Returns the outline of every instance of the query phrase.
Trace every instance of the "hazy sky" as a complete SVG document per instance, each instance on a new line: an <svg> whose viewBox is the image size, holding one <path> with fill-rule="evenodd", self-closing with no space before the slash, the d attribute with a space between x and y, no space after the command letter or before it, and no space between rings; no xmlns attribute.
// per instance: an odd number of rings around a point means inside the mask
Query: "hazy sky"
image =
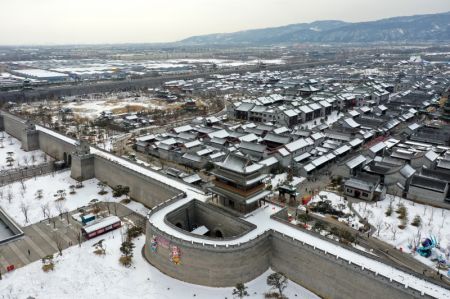
<svg viewBox="0 0 450 299"><path fill-rule="evenodd" d="M328 19L336 19L348 21L365 21L394 16L431 13L450 11L450 0L161 0L157 1L151 0L0 0L0 44L63 44L88 43L159 42L175 41L193 35L221 32L226 32Z"/></svg>

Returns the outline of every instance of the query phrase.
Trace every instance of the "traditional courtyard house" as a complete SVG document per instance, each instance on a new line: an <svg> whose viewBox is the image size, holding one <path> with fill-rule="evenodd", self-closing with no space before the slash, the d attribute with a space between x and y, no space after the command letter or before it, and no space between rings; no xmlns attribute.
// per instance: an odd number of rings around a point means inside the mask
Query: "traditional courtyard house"
<svg viewBox="0 0 450 299"><path fill-rule="evenodd" d="M373 112L376 114L383 115L385 115L388 109L385 105L379 105L373 108Z"/></svg>
<svg viewBox="0 0 450 299"><path fill-rule="evenodd" d="M450 151L447 151L442 158L442 159L439 160L436 166L436 169L439 170L446 171L450 172Z"/></svg>
<svg viewBox="0 0 450 299"><path fill-rule="evenodd" d="M248 155L255 161L259 161L265 157L266 153L267 146L263 144L253 143L255 142L248 142L244 141L239 145L239 149L243 154Z"/></svg>
<svg viewBox="0 0 450 299"><path fill-rule="evenodd" d="M423 168L421 174L416 174L412 177L407 195L407 198L410 199L422 201L450 202L449 182L450 176L449 172L440 174L435 172L427 171Z"/></svg>
<svg viewBox="0 0 450 299"><path fill-rule="evenodd" d="M308 105L311 109L312 111L313 109L313 119L318 118L322 116L322 106L316 103L313 103Z"/></svg>
<svg viewBox="0 0 450 299"><path fill-rule="evenodd" d="M432 150L429 150L425 152L420 152L415 154L414 157L411 158L410 163L413 168L418 169L422 168L423 167L430 168L434 168L437 163L437 162L439 155Z"/></svg>
<svg viewBox="0 0 450 299"><path fill-rule="evenodd" d="M266 134L261 143L266 145L269 151L273 151L283 146L284 145L289 143L291 139L290 137L272 133L267 133L269 134Z"/></svg>
<svg viewBox="0 0 450 299"><path fill-rule="evenodd" d="M250 112L253 108L256 105L253 103L241 103L239 106L234 109L234 116L236 119L243 120L249 120L250 118Z"/></svg>
<svg viewBox="0 0 450 299"><path fill-rule="evenodd" d="M369 201L376 201L384 199L386 192L386 188L382 185L381 185L379 177L366 174L360 174L355 177L346 180L344 184L344 195Z"/></svg>
<svg viewBox="0 0 450 299"><path fill-rule="evenodd" d="M322 106L321 117L328 116L332 113L333 108L332 105L332 104L325 100L323 100L318 103Z"/></svg>
<svg viewBox="0 0 450 299"><path fill-rule="evenodd" d="M299 107L301 119L303 124L304 123L313 120L313 115L314 111L308 106L306 105L304 105Z"/></svg>
<svg viewBox="0 0 450 299"><path fill-rule="evenodd" d="M265 199L271 192L266 190L263 181L267 176L264 172L264 165L259 163L255 163L248 157L235 154L229 154L223 162L217 162L213 171L215 178L213 185L210 189L214 197L213 201L218 204L236 211L243 214L249 213L260 206L260 201Z"/></svg>
<svg viewBox="0 0 450 299"><path fill-rule="evenodd" d="M368 154L371 158L375 158L377 156L383 156L386 148L386 144L384 142L380 142L376 144L369 148L367 152Z"/></svg>
<svg viewBox="0 0 450 299"><path fill-rule="evenodd" d="M368 160L365 156L361 155L357 155L359 156L352 157L338 165L333 173L334 175L339 176L346 178L348 178L354 176L362 171L363 167L367 164L367 160Z"/></svg>

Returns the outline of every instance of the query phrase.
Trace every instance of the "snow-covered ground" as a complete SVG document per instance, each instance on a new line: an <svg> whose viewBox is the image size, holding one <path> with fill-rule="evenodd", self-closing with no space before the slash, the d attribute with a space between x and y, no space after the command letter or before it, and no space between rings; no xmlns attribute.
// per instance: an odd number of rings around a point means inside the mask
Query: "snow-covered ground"
<svg viewBox="0 0 450 299"><path fill-rule="evenodd" d="M272 185L272 190L276 190L279 186L283 185L287 180L287 173L284 173L273 176L270 180L270 184ZM306 179L303 177L297 177L293 176L291 184L294 186L296 186L298 185Z"/></svg>
<svg viewBox="0 0 450 299"><path fill-rule="evenodd" d="M58 257L55 266L55 270L44 274L41 268L43 264L39 261L5 275L0 285L0 298L27 298L31 296L38 298L93 298L105 298L109 299L120 298L182 299L187 298L212 299L217 298L232 298L232 288L212 288L189 284L176 280L165 275L152 266L142 257L141 250L145 242L146 237L142 236L135 240L134 261L132 268L125 268L119 264L121 236L120 230L116 230L101 237L83 243L81 247L75 246L64 251L62 257ZM263 293L270 291L266 283L266 277L272 272L268 271L261 276L246 284L250 296L245 298L264 298ZM285 294L290 298L318 298L317 296L293 282L289 281ZM106 256L98 256L94 254L92 245L101 238L105 238Z"/></svg>
<svg viewBox="0 0 450 299"><path fill-rule="evenodd" d="M0 134L0 171L9 169L16 168L23 166L28 166L41 164L46 160L44 159L50 160L50 157L40 150L30 151L26 152L21 149L21 142L17 139L2 131ZM11 156L14 160L11 167L7 162L8 152L13 152L12 156Z"/></svg>
<svg viewBox="0 0 450 299"><path fill-rule="evenodd" d="M0 188L0 206L19 224L23 226L38 222L47 218L43 216L42 205L48 204L52 216L58 215L59 211L57 206L57 202L61 203L63 209L70 211L89 204L92 199L97 199L101 201L108 201L119 202L122 198L113 198L111 188L107 187L104 189L109 192L104 195L97 194L100 190L96 183L100 182L96 179L87 180L83 182L84 188L75 189L76 194L70 194L69 186L76 185L76 181L70 177L70 170L59 172L25 180L24 183L25 188L24 190L20 181ZM146 215L148 211L142 204L136 202L132 202L126 206L142 215ZM55 193L59 190L64 190L66 194L66 199L62 201L56 201ZM21 208L23 204L28 207L28 223L26 223L24 215ZM36 196L38 190L42 190L42 198L38 200ZM10 204L7 196L10 192L13 197Z"/></svg>
<svg viewBox="0 0 450 299"><path fill-rule="evenodd" d="M164 109L165 107L161 105L156 101L146 97L133 98L117 99L112 97L102 100L90 99L77 102L70 102L66 104L66 108L70 108L73 110L74 114L92 119L100 116L101 112L105 112L109 111L114 113L112 114L127 112L127 106L132 107L139 107L142 109ZM130 111L134 111L131 108Z"/></svg>
<svg viewBox="0 0 450 299"><path fill-rule="evenodd" d="M349 217L342 218L338 218L338 221L343 222L354 228L354 229L358 229L363 226L359 221L358 216L353 213L348 206L348 202L343 197L331 192L321 191L318 195L314 196L308 204L309 205L319 202L323 200L328 200L331 202L331 206L335 209L341 211L347 215L349 215Z"/></svg>
<svg viewBox="0 0 450 299"><path fill-rule="evenodd" d="M354 208L363 217L367 217L369 221L379 232L375 232L374 236L406 252L413 254L415 258L428 265L432 266L436 266L436 262L432 262L431 258L441 255L450 263L450 211L416 203L399 197L395 197L391 195L387 195L383 201L372 203L362 203L354 204ZM413 250L424 239L434 237L437 239L440 249L433 250L433 255L429 258L422 257ZM407 208L408 219L407 224L405 229L400 229L398 226L402 224L396 212L399 204L403 204ZM421 218L421 226L417 227L410 224L417 215ZM390 217L385 214L392 200L392 215Z"/></svg>

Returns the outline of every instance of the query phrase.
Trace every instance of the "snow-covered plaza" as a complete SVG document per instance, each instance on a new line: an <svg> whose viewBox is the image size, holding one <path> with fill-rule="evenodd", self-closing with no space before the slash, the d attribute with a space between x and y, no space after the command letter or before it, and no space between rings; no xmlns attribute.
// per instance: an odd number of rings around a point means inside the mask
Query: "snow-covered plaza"
<svg viewBox="0 0 450 299"><path fill-rule="evenodd" d="M48 273L41 271L42 263L38 261L4 276L0 287L0 298L28 298L30 297L55 299L66 298L91 298L94 293L96 298L112 299L117 298L137 298L170 299L195 298L203 299L232 298L232 288L212 288L189 284L166 276L147 262L142 256L140 251L146 241L144 235L135 240L136 247L134 261L131 268L126 268L119 264L120 253L119 248L122 241L122 234L119 229L96 239L83 243L81 247L75 246L64 251L63 256L56 258L55 270ZM268 270L265 274L246 284L248 286L249 298L264 298L264 293L271 290L266 284L266 277L272 272ZM307 299L320 298L293 282L289 282L285 294L290 298L303 298ZM92 245L101 238L105 239L106 255L100 256L94 254Z"/></svg>
<svg viewBox="0 0 450 299"><path fill-rule="evenodd" d="M21 142L17 139L6 133L3 130L0 134L0 170L7 170L15 168L37 165L50 160L51 158L42 151L41 150L27 151L27 152L21 149Z"/></svg>
<svg viewBox="0 0 450 299"><path fill-rule="evenodd" d="M104 188L107 193L99 195L100 188L97 179L84 180L82 188L75 188L78 182L70 177L70 170L65 170L25 180L22 182L16 182L0 188L0 206L18 223L23 226L38 222L47 218L48 216L53 217L58 215L62 212L71 211L87 205L94 199L101 201L119 202L124 196L116 198L112 196L112 191L110 187L106 186ZM142 204L132 201L127 205L133 210L144 215L148 211ZM28 222L26 222L23 211L23 207L28 207ZM47 205L51 215L44 216L43 208ZM60 198L59 189L64 191L64 200L57 200ZM75 193L71 194L72 189Z"/></svg>

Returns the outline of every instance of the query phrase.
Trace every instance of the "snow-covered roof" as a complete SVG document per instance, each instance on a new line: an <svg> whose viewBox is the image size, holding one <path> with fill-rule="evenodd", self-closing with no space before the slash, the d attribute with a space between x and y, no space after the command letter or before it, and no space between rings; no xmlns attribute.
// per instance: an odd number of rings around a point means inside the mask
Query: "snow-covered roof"
<svg viewBox="0 0 450 299"><path fill-rule="evenodd" d="M290 154L288 150L287 149L283 147L284 148L281 148L277 151L281 154L280 155L284 157L289 155Z"/></svg>
<svg viewBox="0 0 450 299"><path fill-rule="evenodd" d="M303 167L307 173L308 172L309 172L315 169L316 167L311 163L308 164Z"/></svg>
<svg viewBox="0 0 450 299"><path fill-rule="evenodd" d="M92 223L83 227L82 229L88 234L93 232L97 230L108 226L121 221L119 217L115 216L110 216L108 217L96 220Z"/></svg>
<svg viewBox="0 0 450 299"><path fill-rule="evenodd" d="M336 155L340 155L345 153L349 151L350 151L351 148L347 145L344 145L336 149L333 153Z"/></svg>
<svg viewBox="0 0 450 299"><path fill-rule="evenodd" d="M302 111L300 112L307 113L312 113L313 111L311 108L305 105L304 106L300 106L299 109Z"/></svg>
<svg viewBox="0 0 450 299"><path fill-rule="evenodd" d="M359 139L360 138L356 138L351 140L348 142L352 147L360 146L359 145L363 143L363 140Z"/></svg>
<svg viewBox="0 0 450 299"><path fill-rule="evenodd" d="M360 124L356 123L353 119L354 118L347 118L343 120L346 125L351 128L356 128L360 127Z"/></svg>
<svg viewBox="0 0 450 299"><path fill-rule="evenodd" d="M223 130L218 130L207 134L211 138L217 137L215 138L226 138L230 135L226 130L222 129Z"/></svg>
<svg viewBox="0 0 450 299"><path fill-rule="evenodd" d="M303 138L301 138L297 140L285 145L286 149L290 152L294 152L301 149L311 145L314 143L312 141L308 143L308 140Z"/></svg>
<svg viewBox="0 0 450 299"><path fill-rule="evenodd" d="M352 169L360 165L366 161L366 158L362 155L360 155L352 159L345 163L350 169Z"/></svg>
<svg viewBox="0 0 450 299"><path fill-rule="evenodd" d="M384 142L380 142L376 144L369 148L370 151L374 153L377 153L385 148L386 148L386 144Z"/></svg>
<svg viewBox="0 0 450 299"><path fill-rule="evenodd" d="M429 160L433 162L440 156L432 150L431 150L429 151L425 154L425 157Z"/></svg>
<svg viewBox="0 0 450 299"><path fill-rule="evenodd" d="M249 158L235 154L229 154L223 162L218 162L215 164L222 168L236 172L241 173L252 173L257 171L264 167L264 165L257 163L253 163Z"/></svg>
<svg viewBox="0 0 450 299"><path fill-rule="evenodd" d="M27 77L43 78L41 79L52 78L59 78L59 77L63 78L67 78L70 76L69 75L62 73L51 71L39 69L21 69L19 70L14 70L12 71L16 73Z"/></svg>
<svg viewBox="0 0 450 299"><path fill-rule="evenodd" d="M186 126L176 127L178 128L173 128L173 131L176 133L178 133L190 131L194 129L189 125L184 125Z"/></svg>
<svg viewBox="0 0 450 299"><path fill-rule="evenodd" d="M412 175L417 171L408 164L404 164L406 165L402 168L400 170L401 175L405 177L406 178L408 178L412 176Z"/></svg>

